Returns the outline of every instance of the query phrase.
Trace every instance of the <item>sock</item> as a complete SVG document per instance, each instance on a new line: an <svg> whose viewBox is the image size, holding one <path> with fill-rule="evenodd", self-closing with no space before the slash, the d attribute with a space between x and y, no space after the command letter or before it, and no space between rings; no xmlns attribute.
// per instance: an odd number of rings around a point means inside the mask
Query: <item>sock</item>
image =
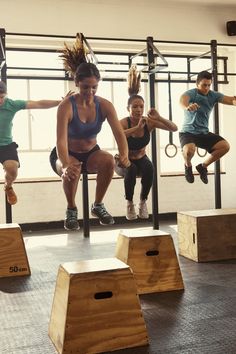
<svg viewBox="0 0 236 354"><path fill-rule="evenodd" d="M94 201L93 205L94 207L99 206L100 206L104 203L95 203Z"/></svg>

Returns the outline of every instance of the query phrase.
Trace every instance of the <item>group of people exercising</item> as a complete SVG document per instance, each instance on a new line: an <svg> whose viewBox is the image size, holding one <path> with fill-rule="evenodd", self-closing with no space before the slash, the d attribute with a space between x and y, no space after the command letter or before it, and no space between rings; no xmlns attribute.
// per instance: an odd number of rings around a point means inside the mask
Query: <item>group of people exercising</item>
<svg viewBox="0 0 236 354"><path fill-rule="evenodd" d="M58 106L57 113L57 132L56 145L50 155L50 162L53 169L61 178L67 204L64 226L67 230L79 230L78 214L75 197L81 172L85 171L97 174L95 198L91 208L91 214L99 219L100 223L104 225L114 224L114 219L106 209L103 202L104 196L111 182L116 166L124 179L125 198L127 202L126 219L131 220L138 218L148 219L149 215L146 202L153 182L154 168L153 164L146 153L146 148L150 141L150 133L157 128L173 132L178 130L176 124L171 121L160 116L157 110L152 107L144 116L144 98L138 94L140 77L136 76L134 81L129 82L129 97L127 107L129 114L124 118L119 120L113 104L105 98L96 95L100 79L100 74L96 65L90 62L85 62L70 65L77 92L69 92L66 97L61 100L44 100L36 101L14 100L7 97L7 89L4 82L0 81L0 161L3 166L5 177L4 189L9 204L14 205L17 201L17 197L12 185L16 179L19 166L19 160L17 150L18 145L13 141L12 132L12 122L15 115L21 109L43 109ZM212 74L206 70L197 74L196 87L183 93L180 98L180 103L184 111L183 125L179 133L180 142L184 159L185 177L188 183L194 183L194 176L191 162L197 147L205 149L209 154L203 162L195 167L198 172L203 183L208 184L207 169L209 165L218 160L229 151L229 143L222 137L209 131L209 116L215 104L220 103L230 105L236 105L236 96L228 96L211 90ZM109 124L118 146L118 158L100 148L96 139L106 119ZM141 177L141 185L140 198L137 212L133 199L137 176Z"/></svg>

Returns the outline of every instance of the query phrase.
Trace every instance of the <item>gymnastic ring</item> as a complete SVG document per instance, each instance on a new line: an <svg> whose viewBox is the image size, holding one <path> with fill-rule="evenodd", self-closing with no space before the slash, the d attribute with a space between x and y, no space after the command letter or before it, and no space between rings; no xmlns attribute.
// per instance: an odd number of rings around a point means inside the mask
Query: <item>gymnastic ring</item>
<svg viewBox="0 0 236 354"><path fill-rule="evenodd" d="M178 151L178 149L176 145L174 144L170 144L170 143L166 145L165 149L165 153L167 157L172 158L176 156ZM173 155L170 155L167 151L170 146L172 146L176 149L175 150Z"/></svg>
<svg viewBox="0 0 236 354"><path fill-rule="evenodd" d="M199 157L205 157L207 154L207 150L204 150L206 151L202 154L199 153L199 149L197 146L197 153Z"/></svg>

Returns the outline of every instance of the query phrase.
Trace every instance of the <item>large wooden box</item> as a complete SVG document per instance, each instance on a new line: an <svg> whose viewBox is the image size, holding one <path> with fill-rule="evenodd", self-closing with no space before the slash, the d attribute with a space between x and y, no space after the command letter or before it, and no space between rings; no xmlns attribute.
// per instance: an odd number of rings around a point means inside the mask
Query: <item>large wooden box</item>
<svg viewBox="0 0 236 354"><path fill-rule="evenodd" d="M91 260L67 263L60 265L58 273L49 327L49 335L56 348L59 353L78 353L83 354L108 352L124 348L142 346L148 344L148 338L135 283L132 272L128 266L115 258Z"/></svg>
<svg viewBox="0 0 236 354"><path fill-rule="evenodd" d="M0 224L0 277L13 277L17 276L30 275L30 269L24 242L20 226L14 223L10 223L6 224Z"/></svg>
<svg viewBox="0 0 236 354"><path fill-rule="evenodd" d="M184 289L184 286L177 256L171 235L165 232L158 230L138 230L132 229L130 230L121 230L117 242L115 255L119 259L129 265L133 272L137 287L138 294L143 294L156 292L160 292Z"/></svg>
<svg viewBox="0 0 236 354"><path fill-rule="evenodd" d="M222 260L232 259L236 258L236 209L213 209L209 210L193 211L180 212L177 214L178 230L179 254L197 262L202 262Z"/></svg>

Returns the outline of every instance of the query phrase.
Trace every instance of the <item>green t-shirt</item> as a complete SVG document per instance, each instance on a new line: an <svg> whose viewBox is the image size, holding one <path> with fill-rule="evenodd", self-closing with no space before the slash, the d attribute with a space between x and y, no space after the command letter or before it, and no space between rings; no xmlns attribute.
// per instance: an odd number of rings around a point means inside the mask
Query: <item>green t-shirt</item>
<svg viewBox="0 0 236 354"><path fill-rule="evenodd" d="M0 105L0 146L8 145L8 144L12 143L12 128L13 124L12 122L15 115L19 110L26 109L27 101L23 100L14 100L7 98L4 101L3 105Z"/></svg>

